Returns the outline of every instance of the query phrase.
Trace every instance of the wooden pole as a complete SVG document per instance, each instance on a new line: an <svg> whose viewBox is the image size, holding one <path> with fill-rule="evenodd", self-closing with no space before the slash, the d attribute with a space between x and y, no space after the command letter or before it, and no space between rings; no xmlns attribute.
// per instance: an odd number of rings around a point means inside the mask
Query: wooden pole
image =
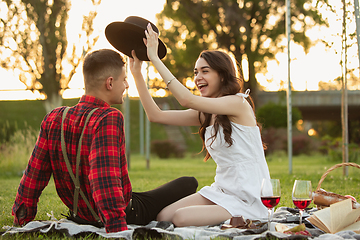
<svg viewBox="0 0 360 240"><path fill-rule="evenodd" d="M342 114L341 118L342 122L342 159L343 163L347 163L349 162L348 155L348 105L347 76L347 42L346 19L347 15L346 10L346 0L342 0L343 4L343 10L342 43L342 51L343 55L342 64L343 71L342 72L342 99L341 110ZM346 165L343 169L343 174L344 176L348 176L348 168Z"/></svg>

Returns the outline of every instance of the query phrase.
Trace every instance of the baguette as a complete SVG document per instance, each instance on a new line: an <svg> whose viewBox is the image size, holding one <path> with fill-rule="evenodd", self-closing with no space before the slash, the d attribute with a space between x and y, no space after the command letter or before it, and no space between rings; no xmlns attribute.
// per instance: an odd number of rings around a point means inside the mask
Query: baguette
<svg viewBox="0 0 360 240"><path fill-rule="evenodd" d="M345 196L330 192L320 189L313 192L313 199L315 206L316 204L319 209L326 207L329 207L330 205L340 201L345 200L349 198L351 198L351 196ZM358 204L352 197L352 201L353 209L359 208L360 206L359 202Z"/></svg>

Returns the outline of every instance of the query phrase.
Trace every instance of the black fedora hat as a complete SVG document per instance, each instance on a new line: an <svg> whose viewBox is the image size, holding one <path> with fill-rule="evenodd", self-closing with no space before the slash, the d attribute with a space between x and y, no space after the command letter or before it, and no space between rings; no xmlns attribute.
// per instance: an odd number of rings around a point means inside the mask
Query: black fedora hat
<svg viewBox="0 0 360 240"><path fill-rule="evenodd" d="M127 56L132 57L131 52L133 50L135 50L137 56L140 60L145 61L149 61L147 54L147 50L146 46L143 41L143 38L146 38L145 33L149 22L156 33L160 33L158 29L154 24L147 20L143 18L135 16L130 16L125 19L124 22L113 22L108 25L105 30L105 34L107 39L112 46ZM166 55L167 51L165 44L159 39L158 55L161 60Z"/></svg>

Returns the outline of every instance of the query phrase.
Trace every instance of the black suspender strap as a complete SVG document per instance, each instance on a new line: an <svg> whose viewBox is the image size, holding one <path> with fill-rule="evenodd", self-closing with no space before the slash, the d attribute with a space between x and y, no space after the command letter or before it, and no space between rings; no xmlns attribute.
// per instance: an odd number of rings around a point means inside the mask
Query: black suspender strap
<svg viewBox="0 0 360 240"><path fill-rule="evenodd" d="M76 177L75 177L70 163L67 155L64 134L63 126L64 120L69 109L67 106L64 110L62 117L61 132L61 146L64 159L69 173L72 180L73 180L75 187L74 195L73 212L74 217L78 216L77 215L78 203L78 199L79 193L85 202L87 206L91 212L96 221L100 221L100 219L91 206L88 200L83 192L80 187L79 176L79 171L80 159L81 153L82 139L85 129L86 126L91 116L97 109L98 108L94 108L88 115L84 124L81 135L79 140L76 158Z"/></svg>

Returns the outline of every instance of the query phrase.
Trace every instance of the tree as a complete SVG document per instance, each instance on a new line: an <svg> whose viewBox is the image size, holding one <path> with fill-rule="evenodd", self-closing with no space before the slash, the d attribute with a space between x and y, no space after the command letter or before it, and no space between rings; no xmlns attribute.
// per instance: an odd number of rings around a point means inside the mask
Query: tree
<svg viewBox="0 0 360 240"><path fill-rule="evenodd" d="M287 126L287 106L284 104L270 102L266 104L257 109L257 113L256 115L261 124L264 129L269 128L286 128ZM295 125L302 117L301 112L298 108L292 107L292 124Z"/></svg>
<svg viewBox="0 0 360 240"><path fill-rule="evenodd" d="M26 85L28 89L33 91L37 90L47 98L44 102L44 107L48 113L52 108L62 105L62 91L66 89L80 62L81 56L96 43L98 36L93 37L93 21L97 14L96 10L90 10L87 16L83 16L82 31L77 35L79 39L86 39L83 43L79 44L74 42L72 46L69 45L66 30L68 15L71 5L70 0L24 0L20 1L4 0L0 2L3 14L0 19L0 61L2 67L13 70L18 74L20 81ZM100 4L101 0L91 0L92 6L96 7ZM7 8L5 12L3 8Z"/></svg>
<svg viewBox="0 0 360 240"><path fill-rule="evenodd" d="M205 49L213 49L220 48L231 52L241 67L243 58L248 61L248 79L245 88L251 88L252 96L256 96L257 84L256 73L264 69L268 60L273 58L276 53L285 47L283 43L285 36L285 19L286 7L285 0L272 1L264 0L253 1L245 0L214 0L210 1L200 0L167 0L165 7L158 17L160 33L160 37L167 45L169 52L165 60L167 65L180 80L192 75L193 64L200 52ZM311 45L309 39L306 35L306 30L316 24L327 25L311 0L298 0L291 2L292 40L302 45L306 51Z"/></svg>

